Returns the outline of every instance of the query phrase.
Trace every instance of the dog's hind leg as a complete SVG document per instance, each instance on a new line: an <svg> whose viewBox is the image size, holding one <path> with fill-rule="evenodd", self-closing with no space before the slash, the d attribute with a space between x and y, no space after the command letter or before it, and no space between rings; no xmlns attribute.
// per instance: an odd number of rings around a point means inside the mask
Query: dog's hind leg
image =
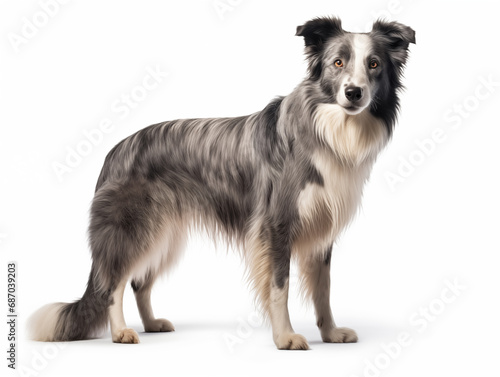
<svg viewBox="0 0 500 377"><path fill-rule="evenodd" d="M154 315L151 303L151 291L156 279L161 273L166 272L174 266L178 261L185 248L186 241L187 225L179 218L170 218L163 230L160 237L148 253L140 265L142 266L135 270L131 284L136 300L138 309L146 332L167 332L174 331L174 327L171 322L166 319L161 318L157 319Z"/></svg>
<svg viewBox="0 0 500 377"><path fill-rule="evenodd" d="M135 296L139 312L146 332L169 332L175 330L173 325L168 319L156 319L154 316L151 301L151 292L156 276L150 273L142 281L132 280L131 285L134 291Z"/></svg>
<svg viewBox="0 0 500 377"><path fill-rule="evenodd" d="M325 253L319 253L305 256L300 259L300 269L302 277L303 288L306 295L311 297L314 304L317 322L321 335L323 341L330 343L349 343L356 342L358 338L354 330L336 326L333 317L330 305L330 275L331 253L331 248Z"/></svg>
<svg viewBox="0 0 500 377"><path fill-rule="evenodd" d="M109 309L112 339L116 343L131 343L135 344L139 343L139 337L136 331L127 327L125 321L123 311L123 296L125 287L128 279L124 278L118 285L112 295L113 302Z"/></svg>
<svg viewBox="0 0 500 377"><path fill-rule="evenodd" d="M96 289L103 292L108 292L110 297L109 315L113 342L122 343L139 343L139 337L134 330L127 328L123 313L123 295L127 282L137 265L148 257L152 247L159 238L162 228L162 212L165 202L161 196L161 192L151 184L137 180L129 180L118 182L107 182L98 189L94 197L91 209L91 220L89 230L89 240L92 252L93 263L96 269Z"/></svg>

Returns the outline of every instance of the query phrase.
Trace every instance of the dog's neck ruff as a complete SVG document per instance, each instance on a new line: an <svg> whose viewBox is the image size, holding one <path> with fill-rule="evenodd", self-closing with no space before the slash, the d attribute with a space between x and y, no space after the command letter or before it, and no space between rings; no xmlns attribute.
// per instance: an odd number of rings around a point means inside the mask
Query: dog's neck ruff
<svg viewBox="0 0 500 377"><path fill-rule="evenodd" d="M301 192L297 200L302 227L294 247L296 251L308 252L312 250L321 253L328 249L350 222L358 209L362 195L363 187L369 176L372 165L378 153L385 145L389 138L387 130L383 121L373 116L367 109L356 115L347 115L340 105L332 104L320 104L314 114L314 125L316 134L323 148L319 148L312 154L312 163L324 180L322 185L315 183L308 183Z"/></svg>
<svg viewBox="0 0 500 377"><path fill-rule="evenodd" d="M373 116L367 108L360 113L355 115L349 115L344 111L342 107L336 104L320 104L315 111L314 118L315 131L320 140L330 148L341 165L351 167L357 167L368 161L373 161L382 148L385 146L389 138L387 130L383 121Z"/></svg>

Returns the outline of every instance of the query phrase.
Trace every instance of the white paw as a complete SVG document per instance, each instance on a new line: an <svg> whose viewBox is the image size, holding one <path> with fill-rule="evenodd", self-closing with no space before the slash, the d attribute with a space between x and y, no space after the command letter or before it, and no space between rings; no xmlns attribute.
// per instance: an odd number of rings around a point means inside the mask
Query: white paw
<svg viewBox="0 0 500 377"><path fill-rule="evenodd" d="M138 344L139 342L139 337L136 331L135 330L126 328L117 332L112 336L113 342L117 343L130 344Z"/></svg>
<svg viewBox="0 0 500 377"><path fill-rule="evenodd" d="M175 331L175 329L173 325L169 320L165 319L156 319L154 320L149 322L143 325L146 332L170 332Z"/></svg>
<svg viewBox="0 0 500 377"><path fill-rule="evenodd" d="M354 343L358 341L358 337L355 331L351 329L343 327L337 327L330 330L322 335L323 342L332 343Z"/></svg>
<svg viewBox="0 0 500 377"><path fill-rule="evenodd" d="M288 334L283 334L279 336L275 342L278 349L283 350L308 350L309 348L308 343L305 337L299 334L293 333L286 333Z"/></svg>

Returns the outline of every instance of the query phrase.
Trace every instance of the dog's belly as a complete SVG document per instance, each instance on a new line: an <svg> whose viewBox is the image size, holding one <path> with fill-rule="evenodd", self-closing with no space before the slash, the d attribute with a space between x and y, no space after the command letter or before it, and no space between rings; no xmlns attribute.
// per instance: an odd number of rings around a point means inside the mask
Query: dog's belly
<svg viewBox="0 0 500 377"><path fill-rule="evenodd" d="M297 201L301 227L293 248L300 252L308 252L312 251L323 252L330 247L337 237L350 222L356 213L361 199L363 186L368 178L372 163L367 163L354 168L344 167L338 164L332 156L325 153L318 153L314 156L313 163L323 177L324 185L312 183L307 184L300 194Z"/></svg>

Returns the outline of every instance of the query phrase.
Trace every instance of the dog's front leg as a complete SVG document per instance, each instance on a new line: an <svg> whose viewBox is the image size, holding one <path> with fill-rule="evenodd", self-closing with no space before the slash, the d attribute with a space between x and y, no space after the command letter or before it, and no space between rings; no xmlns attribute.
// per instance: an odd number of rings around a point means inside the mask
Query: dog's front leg
<svg viewBox="0 0 500 377"><path fill-rule="evenodd" d="M289 253L275 251L272 266L272 275L270 292L269 313L271 321L274 341L278 349L287 350L307 350L309 347L306 339L302 335L294 333L290 320L288 308L289 277L290 261Z"/></svg>
<svg viewBox="0 0 500 377"><path fill-rule="evenodd" d="M323 341L329 343L348 343L357 342L358 338L356 332L352 329L341 327L337 327L334 321L330 305L330 275L331 253L331 246L325 254L320 254L307 257L301 260L300 264L303 280L307 294L311 296L315 309L317 324Z"/></svg>

